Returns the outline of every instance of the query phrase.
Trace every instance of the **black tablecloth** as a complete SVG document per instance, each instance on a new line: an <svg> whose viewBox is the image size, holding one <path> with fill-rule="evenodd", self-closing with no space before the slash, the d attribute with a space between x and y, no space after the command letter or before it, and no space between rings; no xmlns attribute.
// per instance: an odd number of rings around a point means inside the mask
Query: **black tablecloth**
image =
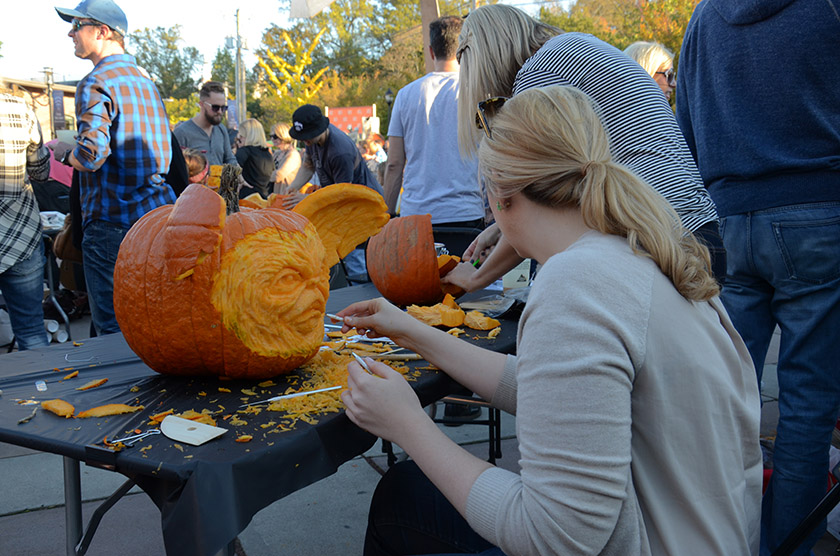
<svg viewBox="0 0 840 556"><path fill-rule="evenodd" d="M58 454L117 471L135 480L161 509L164 540L168 555L214 555L244 529L256 512L278 499L334 473L341 464L369 449L377 439L353 425L343 412L318 416L316 425L298 422L293 430L280 432L276 427L260 427L271 421L281 421L283 413L265 411L242 417L248 425L233 426L217 417L219 426L229 429L224 436L198 447L176 443L161 435L147 437L135 446L118 453L102 448L102 439L124 436L136 429L147 430L150 415L160 412L225 408L222 414L232 414L243 402L243 387L258 392L249 402L284 393L291 386L296 390L302 377L299 371L273 379L277 386L262 388L253 381L224 381L216 377L188 378L159 375L142 363L118 333L113 335L0 356L0 441ZM36 405L19 404L18 400L46 400L58 397L74 405L78 411L108 403L142 404L146 409L134 414L88 419L64 419L40 409L30 422L18 424ZM411 383L424 405L451 392L457 385L443 373L422 368L418 379ZM364 285L332 291L327 310L334 313L355 301L379 295L372 285ZM512 352L515 345L516 321L502 320L502 333L494 340L469 340L496 351ZM76 391L78 386L96 378L108 378L107 384L88 391ZM235 440L241 434L253 435L252 442L238 444ZM78 377L63 382L61 378L78 369ZM46 382L47 391L36 390L38 380ZM426 362L410 362L412 367L428 366ZM230 393L219 392L219 387L230 389Z"/></svg>

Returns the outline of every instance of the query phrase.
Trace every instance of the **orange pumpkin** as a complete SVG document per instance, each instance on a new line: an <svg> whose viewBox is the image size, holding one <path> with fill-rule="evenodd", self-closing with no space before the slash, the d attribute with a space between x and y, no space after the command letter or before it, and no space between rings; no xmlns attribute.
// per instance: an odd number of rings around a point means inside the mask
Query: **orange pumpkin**
<svg viewBox="0 0 840 556"><path fill-rule="evenodd" d="M446 292L457 297L466 293L461 288L447 284L441 284L440 277L449 272L460 260L457 256L442 255L439 259L436 255L430 214L407 216L393 219L375 236L369 242L367 252L367 264L368 274L372 282L383 296L394 304L405 306L410 304L425 305L432 305L440 301Z"/></svg>
<svg viewBox="0 0 840 556"><path fill-rule="evenodd" d="M160 207L147 214L134 225L122 242L115 270L114 302L116 315L128 344L146 364L160 373L188 375L215 374L241 378L264 378L289 372L316 355L323 336L323 317L329 289L329 272L322 243L313 225L296 213L271 209L226 213L225 200L210 189L197 184L189 186L174 205Z"/></svg>

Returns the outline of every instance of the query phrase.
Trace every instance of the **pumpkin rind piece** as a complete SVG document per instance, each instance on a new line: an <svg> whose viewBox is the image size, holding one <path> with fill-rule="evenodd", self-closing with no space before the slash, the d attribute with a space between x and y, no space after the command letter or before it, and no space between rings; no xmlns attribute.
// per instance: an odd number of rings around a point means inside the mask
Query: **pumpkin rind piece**
<svg viewBox="0 0 840 556"><path fill-rule="evenodd" d="M341 183L324 187L308 195L295 206L293 211L304 216L316 226L327 253L327 265L331 268L367 239L378 232L389 220L387 206L379 193L365 186L347 183Z"/></svg>
<svg viewBox="0 0 840 556"><path fill-rule="evenodd" d="M429 305L439 302L444 296L441 286L432 230L431 216L427 214L401 217L391 220L377 235L372 237L368 245L367 254L367 268L370 279L382 295L391 302L403 306L412 304Z"/></svg>
<svg viewBox="0 0 840 556"><path fill-rule="evenodd" d="M75 411L75 407L70 403L60 399L55 399L51 400L41 401L42 408L64 418L71 418Z"/></svg>
<svg viewBox="0 0 840 556"><path fill-rule="evenodd" d="M473 310L466 313L464 324L471 329L480 330L490 330L500 326L500 322L497 320L486 316L481 312Z"/></svg>

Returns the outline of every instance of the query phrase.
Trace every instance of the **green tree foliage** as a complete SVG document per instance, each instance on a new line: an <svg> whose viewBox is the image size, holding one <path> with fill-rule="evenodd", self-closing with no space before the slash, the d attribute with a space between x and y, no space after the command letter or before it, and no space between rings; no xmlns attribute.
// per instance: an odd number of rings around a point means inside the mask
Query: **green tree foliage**
<svg viewBox="0 0 840 556"><path fill-rule="evenodd" d="M683 36L691 15L699 0L579 0L567 7L559 3L541 7L538 18L544 22L558 27L568 32L575 31L590 33L622 50L636 41L658 41L675 53L675 65L678 58Z"/></svg>
<svg viewBox="0 0 840 556"><path fill-rule="evenodd" d="M230 51L225 48L218 48L212 63L211 70L211 80L228 84L229 87L233 88L235 81L235 61L233 56Z"/></svg>
<svg viewBox="0 0 840 556"><path fill-rule="evenodd" d="M193 77L203 64L203 57L195 47L180 47L181 41L180 24L167 29L159 27L153 30L147 28L135 31L130 37L138 64L147 70L156 84L163 98L186 98L197 89L197 80Z"/></svg>
<svg viewBox="0 0 840 556"><path fill-rule="evenodd" d="M185 120L192 118L198 111L199 97L197 91L193 91L187 98L180 99L168 98L164 100L170 124L173 125Z"/></svg>

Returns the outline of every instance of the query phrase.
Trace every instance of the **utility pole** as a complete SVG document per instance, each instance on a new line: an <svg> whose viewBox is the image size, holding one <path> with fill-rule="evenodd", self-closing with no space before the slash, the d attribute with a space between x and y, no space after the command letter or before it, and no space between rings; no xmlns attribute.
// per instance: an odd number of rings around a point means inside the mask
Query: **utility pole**
<svg viewBox="0 0 840 556"><path fill-rule="evenodd" d="M53 83L54 85L53 70L51 67L45 67L44 72L49 106L50 126L50 131L51 139L55 139L57 136L55 128L56 119L53 92Z"/></svg>
<svg viewBox="0 0 840 556"><path fill-rule="evenodd" d="M236 11L236 48L235 71L235 87L237 114L237 120L240 123L246 119L246 114L245 69L242 60L242 39L240 35L239 24L239 8Z"/></svg>

